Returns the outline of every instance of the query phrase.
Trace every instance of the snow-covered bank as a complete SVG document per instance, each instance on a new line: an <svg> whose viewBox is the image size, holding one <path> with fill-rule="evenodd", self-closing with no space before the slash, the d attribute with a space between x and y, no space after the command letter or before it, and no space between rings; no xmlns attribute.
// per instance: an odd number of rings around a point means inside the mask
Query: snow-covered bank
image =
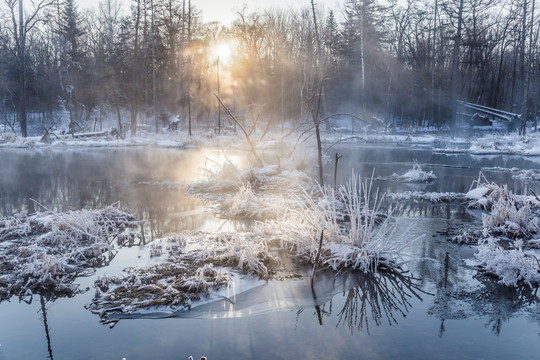
<svg viewBox="0 0 540 360"><path fill-rule="evenodd" d="M509 155L538 156L540 155L540 137L536 132L526 136L521 136L516 133L503 135L497 134L489 134L479 137L473 138L470 142L470 146L460 147L455 147L451 146L445 147L436 147L433 151L445 153L469 153L475 155L498 155L502 154Z"/></svg>
<svg viewBox="0 0 540 360"><path fill-rule="evenodd" d="M435 152L448 153L466 153L478 155L511 154L529 156L540 156L540 138L537 133L531 132L526 136L521 136L515 133L505 134L498 134L488 133L473 137L460 137L448 135L444 133L418 133L402 134L368 133L326 132L321 133L322 141L330 146L337 144L376 144L408 147L412 146L431 147ZM165 130L159 134L144 132L134 137L128 136L122 139L112 135L108 132L74 135L51 135L49 140L42 137L31 137L23 138L15 134L6 132L0 134L0 148L41 148L50 147L54 148L73 147L113 147L152 146L168 148L189 148L211 146L218 144L222 146L243 146L244 139L240 133L229 133L218 136L211 130L195 131L191 137L185 132L170 132ZM268 148L279 146L282 140L295 142L314 141L309 131L303 131L303 128L293 129L286 128L280 131L264 133L261 140L255 144L260 149Z"/></svg>
<svg viewBox="0 0 540 360"><path fill-rule="evenodd" d="M0 133L0 148L19 148L28 149L85 147L92 148L109 148L143 146L152 146L166 148L176 148L181 149L203 147L218 144L224 146L230 144L237 144L240 137L228 135L217 136L208 131L201 131L190 136L186 133L182 132L166 132L158 134L152 133L144 133L134 137L128 136L124 138L120 138L112 135L109 132L97 133L91 136L74 136L68 135L52 136L49 141L45 141L40 137L30 137L24 138L11 133Z"/></svg>

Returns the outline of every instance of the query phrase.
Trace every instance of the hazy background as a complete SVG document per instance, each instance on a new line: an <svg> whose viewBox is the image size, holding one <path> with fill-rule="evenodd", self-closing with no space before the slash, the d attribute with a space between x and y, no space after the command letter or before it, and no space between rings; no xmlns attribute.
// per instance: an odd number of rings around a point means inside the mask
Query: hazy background
<svg viewBox="0 0 540 360"><path fill-rule="evenodd" d="M281 0L229 0L225 1L221 0L192 0L192 4L202 11L202 16L204 21L218 21L228 26L235 18L236 10L242 8L245 4L251 10L258 10L272 8L277 8L298 10L310 4L308 0L301 1ZM318 0L316 5L333 9L337 14L343 7L343 1L333 0ZM77 2L81 9L96 7L101 0L78 0ZM127 1L119 0L126 7Z"/></svg>

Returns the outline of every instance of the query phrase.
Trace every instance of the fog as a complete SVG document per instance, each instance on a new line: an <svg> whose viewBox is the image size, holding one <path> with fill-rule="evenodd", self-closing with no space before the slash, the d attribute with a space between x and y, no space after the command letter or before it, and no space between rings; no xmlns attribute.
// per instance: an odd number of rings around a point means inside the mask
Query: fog
<svg viewBox="0 0 540 360"><path fill-rule="evenodd" d="M122 11L119 3L113 1L82 11L74 0L68 0L61 7L25 5L23 18L32 25L18 32L18 6L4 1L0 9L13 22L0 31L0 57L4 62L0 75L6 86L0 89L3 130L28 135L41 135L46 131L64 132L109 130L114 126L122 136L148 131L158 132L178 118L185 128L211 129L220 133L225 112L218 104L215 95L244 123L258 123L260 127L304 120L311 117L310 107L319 102L317 114L323 117L338 113L349 113L386 130L407 127L451 128L474 114L457 106L458 100L507 111L524 120L536 121L540 85L535 53L537 20L530 5L498 4L488 1L413 1L391 5L373 0L365 2L349 0L298 5L258 3L254 6L240 7L228 2L220 5L186 1L152 2L136 0L129 11ZM211 10L221 13L221 21L211 21ZM234 8L233 12L223 10L222 6ZM227 47L225 54L215 50Z"/></svg>

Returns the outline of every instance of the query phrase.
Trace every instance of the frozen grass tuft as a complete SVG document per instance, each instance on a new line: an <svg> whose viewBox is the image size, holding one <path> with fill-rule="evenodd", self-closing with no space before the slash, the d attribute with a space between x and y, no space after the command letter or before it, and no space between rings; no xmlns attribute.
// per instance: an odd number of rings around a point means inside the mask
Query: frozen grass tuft
<svg viewBox="0 0 540 360"><path fill-rule="evenodd" d="M478 251L475 255L481 266L485 271L498 277L500 283L509 286L517 286L520 281L532 287L540 284L540 264L534 255L524 253L522 248L524 243L520 240L513 241L513 249L504 249L495 238L490 237L480 241Z"/></svg>
<svg viewBox="0 0 540 360"><path fill-rule="evenodd" d="M263 218L271 212L271 208L268 204L270 202L263 202L255 193L250 182L246 182L239 186L237 192L233 195L227 197L223 202L222 209L227 212L233 217L237 217L251 219L259 219Z"/></svg>
<svg viewBox="0 0 540 360"><path fill-rule="evenodd" d="M313 262L318 251L318 239L320 234L324 229L324 236L321 257L321 263L335 270L339 270L344 268L369 272L376 271L380 265L395 266L395 260L402 257L404 249L412 242L401 234L396 234L396 224L390 217L382 215L379 211L384 195L372 190L372 180L361 181L358 174L353 173L351 179L336 191L332 188L322 187L318 189L317 194L313 194L304 189L296 200L296 207L291 208L283 214L277 224L280 230L279 236L283 245L289 248L295 255L308 262Z"/></svg>
<svg viewBox="0 0 540 360"><path fill-rule="evenodd" d="M413 168L409 170L403 175L393 174L392 178L402 182L421 183L433 182L437 179L436 175L431 171L427 172L422 170L422 166L416 159L413 163Z"/></svg>

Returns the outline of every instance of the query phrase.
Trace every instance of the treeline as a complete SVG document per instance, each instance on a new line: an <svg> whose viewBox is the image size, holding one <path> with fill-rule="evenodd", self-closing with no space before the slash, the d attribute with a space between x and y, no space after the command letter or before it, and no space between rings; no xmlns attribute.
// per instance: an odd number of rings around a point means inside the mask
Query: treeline
<svg viewBox="0 0 540 360"><path fill-rule="evenodd" d="M524 119L534 119L539 110L540 58L537 51L540 26L535 0L410 0L406 1L344 0L344 10L337 11L315 4L317 15L313 16L311 2L307 1L303 10L278 10L252 11L248 8L239 9L231 26L204 22L194 0L130 0L129 12L122 14L118 0L105 0L95 9L81 12L73 0L1 0L3 21L0 25L0 117L5 129L21 132L24 136L67 124L70 131L100 128L104 119L114 118L119 132L135 134L140 128L158 132L177 115L186 129L209 127L220 131L229 124L224 109L218 106L216 95L243 121L278 126L286 121L298 121L310 116L309 101L321 94L321 116L336 113L350 113L369 121L376 119L384 126L441 126L454 124L457 99L522 114Z"/></svg>

